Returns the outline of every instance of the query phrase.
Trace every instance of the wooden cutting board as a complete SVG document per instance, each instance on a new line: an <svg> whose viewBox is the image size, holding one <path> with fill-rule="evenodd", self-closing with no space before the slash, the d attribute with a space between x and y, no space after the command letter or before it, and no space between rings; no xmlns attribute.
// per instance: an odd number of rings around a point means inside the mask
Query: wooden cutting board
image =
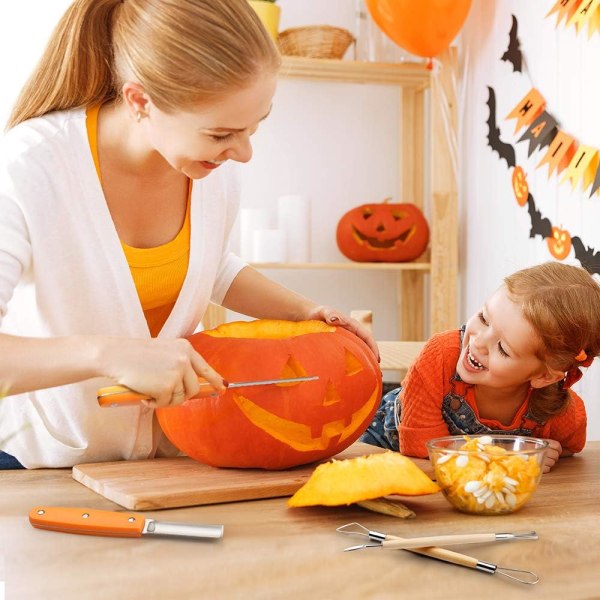
<svg viewBox="0 0 600 600"><path fill-rule="evenodd" d="M72 477L99 494L129 510L152 510L277 497L290 496L304 484L315 469L316 463L282 471L271 471L256 469L221 469L202 464L187 457L176 457L142 460L84 464L73 466ZM358 442L333 458L342 459L381 452L381 448Z"/></svg>

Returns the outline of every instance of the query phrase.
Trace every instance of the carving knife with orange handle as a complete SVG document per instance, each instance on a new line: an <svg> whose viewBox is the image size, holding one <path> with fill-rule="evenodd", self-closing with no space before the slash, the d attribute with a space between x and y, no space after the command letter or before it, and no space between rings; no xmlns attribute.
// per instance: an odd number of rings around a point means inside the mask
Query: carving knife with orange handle
<svg viewBox="0 0 600 600"><path fill-rule="evenodd" d="M144 400L151 400L151 397L142 393L136 392L125 386L116 385L102 388L98 390L97 399L100 406L105 407L128 406L137 404ZM309 376L292 378L227 383L225 389L221 391L216 390L207 380L199 377L200 391L193 398L215 397L223 394L229 389L243 387L269 385L287 385L309 381L318 380L319 376Z"/></svg>
<svg viewBox="0 0 600 600"><path fill-rule="evenodd" d="M223 537L224 529L223 525L212 525L156 521L140 513L120 512L74 507L39 506L31 510L29 514L30 523L35 528L61 532L101 536L124 537L140 537L148 535L165 536L206 539L219 539Z"/></svg>

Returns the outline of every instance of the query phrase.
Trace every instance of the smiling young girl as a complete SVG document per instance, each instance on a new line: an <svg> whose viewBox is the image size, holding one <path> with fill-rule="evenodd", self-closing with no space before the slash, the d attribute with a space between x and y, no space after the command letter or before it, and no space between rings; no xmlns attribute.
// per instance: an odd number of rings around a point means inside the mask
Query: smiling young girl
<svg viewBox="0 0 600 600"><path fill-rule="evenodd" d="M409 371L401 387L386 394L373 424L362 437L362 441L394 449L410 456L427 457L426 442L433 438L450 435L498 433L548 438L550 445L544 468L547 472L560 457L582 451L586 437L586 414L583 400L569 388L582 376L581 367L587 367L600 352L600 287L585 269L558 263L547 263L516 272L505 279L503 284L469 320L464 328L433 335Z"/></svg>
<svg viewBox="0 0 600 600"><path fill-rule="evenodd" d="M147 458L176 451L163 445L149 406L111 411L98 409L96 389L111 383L123 384L155 398L154 406L178 405L198 392L200 375L222 390L222 379L183 337L195 331L210 301L255 318L318 319L344 326L361 336L377 352L373 339L358 323L325 306L320 306L265 278L229 252L229 235L237 214L240 195L229 164L251 160L251 137L271 110L280 56L247 0L76 0L60 21L39 64L23 90L10 118L0 157L0 387L9 386L9 397L0 402L0 440L7 440L0 454L0 467L66 467L81 462Z"/></svg>

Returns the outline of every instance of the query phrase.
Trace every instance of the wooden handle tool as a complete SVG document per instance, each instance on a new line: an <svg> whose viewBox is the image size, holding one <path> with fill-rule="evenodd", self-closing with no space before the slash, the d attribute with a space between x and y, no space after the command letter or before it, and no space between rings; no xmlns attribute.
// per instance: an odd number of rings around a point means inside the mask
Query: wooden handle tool
<svg viewBox="0 0 600 600"><path fill-rule="evenodd" d="M101 407L113 407L137 405L143 400L151 400L152 398L145 394L134 391L127 387L119 385L115 385L102 388L98 390L97 397L98 402ZM225 390L217 390L205 379L199 377L200 391L193 398L215 397L223 394L229 389L241 387L245 387L269 385L288 385L310 381L319 380L319 376L309 376L292 378L227 383Z"/></svg>

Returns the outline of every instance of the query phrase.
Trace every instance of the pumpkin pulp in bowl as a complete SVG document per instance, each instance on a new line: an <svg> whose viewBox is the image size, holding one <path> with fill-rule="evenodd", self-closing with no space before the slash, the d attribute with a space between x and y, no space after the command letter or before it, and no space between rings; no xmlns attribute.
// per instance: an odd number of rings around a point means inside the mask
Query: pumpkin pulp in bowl
<svg viewBox="0 0 600 600"><path fill-rule="evenodd" d="M481 436L451 436L430 440L427 444L429 454L438 484L447 500L460 511L473 514L492 515L511 513L521 508L530 498L536 489L541 477L544 458L549 444L541 439L509 435L483 435Z"/></svg>

